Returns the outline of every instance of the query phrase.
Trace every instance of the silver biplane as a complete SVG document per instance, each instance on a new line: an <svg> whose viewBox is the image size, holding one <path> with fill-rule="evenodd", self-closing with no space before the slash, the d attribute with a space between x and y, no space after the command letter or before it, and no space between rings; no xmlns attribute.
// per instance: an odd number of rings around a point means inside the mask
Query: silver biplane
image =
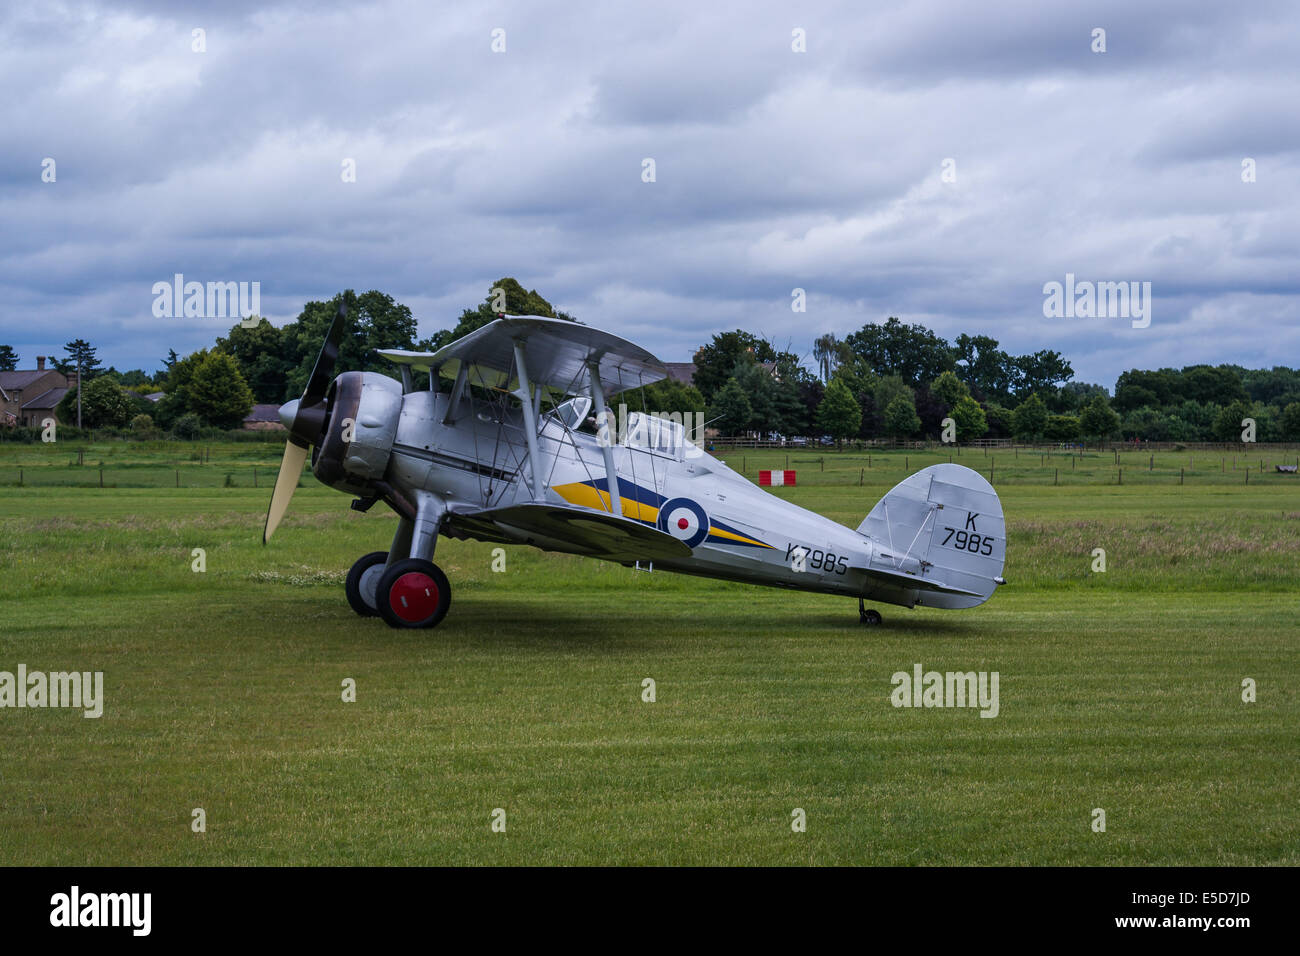
<svg viewBox="0 0 1300 956"><path fill-rule="evenodd" d="M906 478L881 499L855 531L765 492L691 442L680 422L633 412L617 434L607 400L621 392L660 380L667 370L651 353L618 336L570 321L531 316L503 316L433 353L381 350L397 367L401 380L373 372L346 372L332 378L346 314L340 305L302 397L279 409L289 437L266 519L265 544L285 514L308 454L318 480L355 498L351 507L364 512L380 500L398 514L398 525L389 551L366 554L353 564L345 585L349 603L359 615L378 615L395 628L434 627L446 616L452 595L448 579L432 560L439 537L466 538L582 555L627 565L858 598L861 621L876 625L882 618L864 602L965 609L982 603L1002 584L1006 537L1001 504L991 485L972 470L953 464L934 464Z"/></svg>

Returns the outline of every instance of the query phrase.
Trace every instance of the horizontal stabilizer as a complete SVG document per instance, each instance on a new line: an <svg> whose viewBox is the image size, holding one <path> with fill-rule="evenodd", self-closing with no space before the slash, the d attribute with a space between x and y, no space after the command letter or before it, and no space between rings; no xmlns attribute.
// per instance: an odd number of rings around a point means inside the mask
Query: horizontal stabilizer
<svg viewBox="0 0 1300 956"><path fill-rule="evenodd" d="M933 579L923 578L908 573L891 571L874 568L865 569L868 576L894 586L954 595L974 597L984 599L985 595L970 590L949 586Z"/></svg>

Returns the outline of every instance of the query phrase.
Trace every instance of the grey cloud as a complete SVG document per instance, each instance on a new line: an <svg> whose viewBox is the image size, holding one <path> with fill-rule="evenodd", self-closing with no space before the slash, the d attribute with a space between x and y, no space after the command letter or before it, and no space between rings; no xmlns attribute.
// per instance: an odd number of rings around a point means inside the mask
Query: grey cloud
<svg viewBox="0 0 1300 956"><path fill-rule="evenodd" d="M753 327L806 353L814 336L897 315L951 337L963 331L991 334L1013 351L1058 348L1084 378L1110 384L1123 368L1185 361L1300 362L1296 263L1300 232L1294 62L1300 61L1300 12L1277 2L1228 9L1206 3L1100 4L1080 13L1042 4L698 4L439 7L397 4L87 5L6 14L0 25L6 142L0 154L0 288L24 319L0 319L0 337L29 359L81 334L117 367L154 366L164 353L210 345L220 320L154 320L150 285L171 276L262 282L263 310L278 322L343 287L384 289L414 308L424 335L448 325L500 275L510 273L582 319L629 335L670 360L686 358L716 330ZM1157 297L1151 329L1133 330L1122 320L1044 320L1041 287L1071 271L1081 278L1151 280ZM1108 29L1108 53L1087 50L1092 26ZM1259 159L1258 182L1240 182L1240 157ZM191 27L207 28L208 53L189 52ZM790 313L790 289L808 290L809 313ZM40 183L42 157L58 159L58 183ZM490 30L507 29L507 54L490 53ZM807 29L809 53L790 51L792 28ZM657 183L640 182L642 158L657 160ZM357 183L340 182L343 158L357 160ZM956 159L957 183L940 182L941 162Z"/></svg>

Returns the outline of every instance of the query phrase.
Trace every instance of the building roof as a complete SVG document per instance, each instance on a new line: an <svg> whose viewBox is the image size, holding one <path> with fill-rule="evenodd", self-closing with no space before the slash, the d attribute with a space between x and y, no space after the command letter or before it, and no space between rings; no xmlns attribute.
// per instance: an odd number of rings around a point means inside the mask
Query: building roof
<svg viewBox="0 0 1300 956"><path fill-rule="evenodd" d="M23 389L37 379L58 371L54 369L44 369L42 370L20 370L0 372L0 388L6 391Z"/></svg>
<svg viewBox="0 0 1300 956"><path fill-rule="evenodd" d="M242 420L245 422L269 422L280 423L278 412L280 407L278 404L255 404L252 408L247 416Z"/></svg>
<svg viewBox="0 0 1300 956"><path fill-rule="evenodd" d="M149 393L144 397L152 402L160 402L165 395L165 392L161 391Z"/></svg>
<svg viewBox="0 0 1300 956"><path fill-rule="evenodd" d="M687 385L693 385L693 379L696 369L695 363L691 362L665 362L664 365L668 372L668 377Z"/></svg>
<svg viewBox="0 0 1300 956"><path fill-rule="evenodd" d="M44 392L40 395L26 402L20 407L24 410L31 410L54 409L63 397L68 393L69 389L65 387L55 387Z"/></svg>

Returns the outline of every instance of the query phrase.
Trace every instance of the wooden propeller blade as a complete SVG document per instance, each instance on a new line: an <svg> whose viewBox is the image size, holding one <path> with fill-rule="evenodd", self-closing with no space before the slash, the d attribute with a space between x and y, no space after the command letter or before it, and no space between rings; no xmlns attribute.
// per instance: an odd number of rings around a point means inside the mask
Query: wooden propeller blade
<svg viewBox="0 0 1300 956"><path fill-rule="evenodd" d="M268 542L287 510L299 480L303 467L308 455L308 448L291 441L287 443L268 511L264 531L263 541L264 545Z"/></svg>

